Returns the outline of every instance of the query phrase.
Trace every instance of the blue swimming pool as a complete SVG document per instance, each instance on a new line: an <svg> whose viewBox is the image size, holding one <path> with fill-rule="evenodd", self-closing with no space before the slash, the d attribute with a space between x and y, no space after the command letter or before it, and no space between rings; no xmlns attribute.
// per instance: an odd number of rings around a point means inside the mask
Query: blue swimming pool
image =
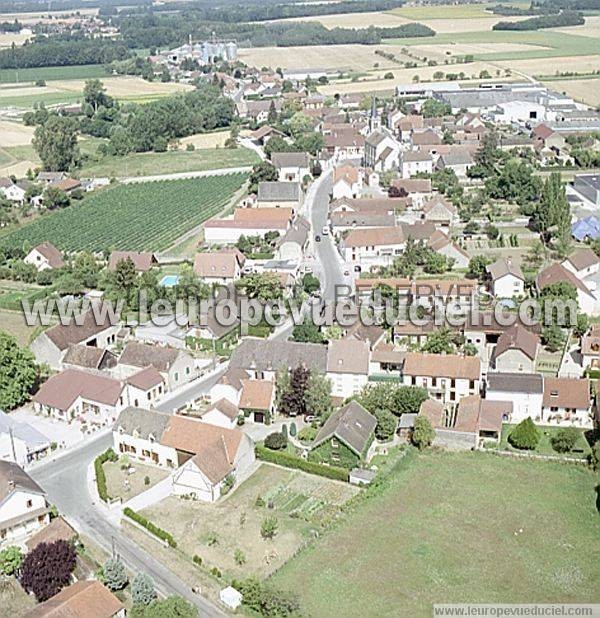
<svg viewBox="0 0 600 618"><path fill-rule="evenodd" d="M159 283L160 286L166 287L168 288L173 287L178 284L179 278L179 276L175 275L167 275L163 277Z"/></svg>

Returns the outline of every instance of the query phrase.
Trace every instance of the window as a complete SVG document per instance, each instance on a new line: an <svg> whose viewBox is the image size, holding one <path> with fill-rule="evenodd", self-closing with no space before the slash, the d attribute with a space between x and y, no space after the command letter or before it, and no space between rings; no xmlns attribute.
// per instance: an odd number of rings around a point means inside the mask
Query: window
<svg viewBox="0 0 600 618"><path fill-rule="evenodd" d="M174 380L177 382L179 379L179 374L177 371L174 375Z"/></svg>
<svg viewBox="0 0 600 618"><path fill-rule="evenodd" d="M186 367L186 374L189 375L190 373L190 367L188 367L190 366Z"/></svg>
<svg viewBox="0 0 600 618"><path fill-rule="evenodd" d="M33 506L33 502L30 498L29 500L27 500L26 504L27 508L31 508Z"/></svg>

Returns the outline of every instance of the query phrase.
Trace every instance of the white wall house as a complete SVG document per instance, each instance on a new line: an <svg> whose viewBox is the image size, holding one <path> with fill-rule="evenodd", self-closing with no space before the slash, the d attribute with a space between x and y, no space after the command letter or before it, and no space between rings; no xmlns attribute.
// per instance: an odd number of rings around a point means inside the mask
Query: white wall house
<svg viewBox="0 0 600 618"><path fill-rule="evenodd" d="M391 264L395 258L401 254L406 245L406 241L401 227L385 227L381 228L354 229L346 237L340 240L339 248L342 256L347 263L353 262L365 270L375 266L385 266Z"/></svg>
<svg viewBox="0 0 600 618"><path fill-rule="evenodd" d="M44 490L16 463L7 461L0 461L0 548L23 543L26 539L38 530L50 522L49 509Z"/></svg>
<svg viewBox="0 0 600 618"><path fill-rule="evenodd" d="M368 382L370 355L370 345L365 341L361 341L351 338L331 341L328 348L327 369L327 376L331 381L333 396L347 398L360 392Z"/></svg>
<svg viewBox="0 0 600 618"><path fill-rule="evenodd" d="M510 401L513 406L512 413L504 421L516 424L530 416L534 422L542 422L542 407L544 386L541 374L509 373L499 373L487 373L486 399L494 401Z"/></svg>
<svg viewBox="0 0 600 618"><path fill-rule="evenodd" d="M427 173L431 174L433 171L433 159L430 154L416 151L406 151L401 153L400 162L400 176L404 179L410 178L418 173Z"/></svg>
<svg viewBox="0 0 600 618"><path fill-rule="evenodd" d="M492 291L495 296L499 298L510 298L524 296L524 289L525 279L520 267L509 259L499 259L487 267L487 270L490 275L492 284Z"/></svg>

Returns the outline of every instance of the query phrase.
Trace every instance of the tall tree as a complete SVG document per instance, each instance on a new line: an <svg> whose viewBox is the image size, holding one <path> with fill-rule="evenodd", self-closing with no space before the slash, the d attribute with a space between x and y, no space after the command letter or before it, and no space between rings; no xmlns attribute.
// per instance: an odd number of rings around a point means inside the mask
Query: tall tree
<svg viewBox="0 0 600 618"><path fill-rule="evenodd" d="M118 558L109 558L103 566L103 576L104 582L108 589L112 591L122 590L128 584L128 579L124 565Z"/></svg>
<svg viewBox="0 0 600 618"><path fill-rule="evenodd" d="M27 399L38 378L38 371L33 354L28 349L20 348L15 338L4 332L0 332L0 409L11 410L24 403Z"/></svg>
<svg viewBox="0 0 600 618"><path fill-rule="evenodd" d="M156 600L157 595L153 581L147 573L138 573L133 580L131 588L132 600L135 605L141 605L145 606L149 605Z"/></svg>
<svg viewBox="0 0 600 618"><path fill-rule="evenodd" d="M90 79L85 82L83 93L85 102L92 106L95 112L97 112L99 107L110 104L110 99L106 94L106 90L102 82L98 79Z"/></svg>
<svg viewBox="0 0 600 618"><path fill-rule="evenodd" d="M63 588L69 584L76 562L76 553L74 547L66 541L58 540L53 543L47 544L42 542L26 555L21 568L21 584L26 591L33 592L38 601L42 602L57 594Z"/></svg>
<svg viewBox="0 0 600 618"><path fill-rule="evenodd" d="M36 128L32 143L40 158L46 171L67 171L79 161L79 150L77 144L77 132L75 123L69 118L53 114L49 116L46 122Z"/></svg>
<svg viewBox="0 0 600 618"><path fill-rule="evenodd" d="M283 393L280 399L282 408L279 412L283 412L289 416L298 416L306 414L306 402L305 398L309 380L310 372L306 367L300 365L290 371L290 376L289 389Z"/></svg>

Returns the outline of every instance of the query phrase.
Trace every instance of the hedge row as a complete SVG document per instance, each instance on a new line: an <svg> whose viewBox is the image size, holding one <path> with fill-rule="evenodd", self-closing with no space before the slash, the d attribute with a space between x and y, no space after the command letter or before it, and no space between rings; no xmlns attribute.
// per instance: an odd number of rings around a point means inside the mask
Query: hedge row
<svg viewBox="0 0 600 618"><path fill-rule="evenodd" d="M338 467L328 466L309 461L293 455L287 452L283 452L273 451L261 445L256 445L255 450L256 457L261 460L272 463L291 468L295 468L309 473L319 475L328 478L348 482L349 478L349 474L347 470Z"/></svg>
<svg viewBox="0 0 600 618"><path fill-rule="evenodd" d="M167 542L170 547L175 548L177 547L177 543L171 534L160 528L135 511L128 507L125 507L123 511L124 515L125 515L142 526L154 535L162 540Z"/></svg>
<svg viewBox="0 0 600 618"><path fill-rule="evenodd" d="M95 459L94 464L97 488L100 499L107 503L111 498L108 493L107 489L106 474L102 465L108 461L116 461L118 457L111 447Z"/></svg>

